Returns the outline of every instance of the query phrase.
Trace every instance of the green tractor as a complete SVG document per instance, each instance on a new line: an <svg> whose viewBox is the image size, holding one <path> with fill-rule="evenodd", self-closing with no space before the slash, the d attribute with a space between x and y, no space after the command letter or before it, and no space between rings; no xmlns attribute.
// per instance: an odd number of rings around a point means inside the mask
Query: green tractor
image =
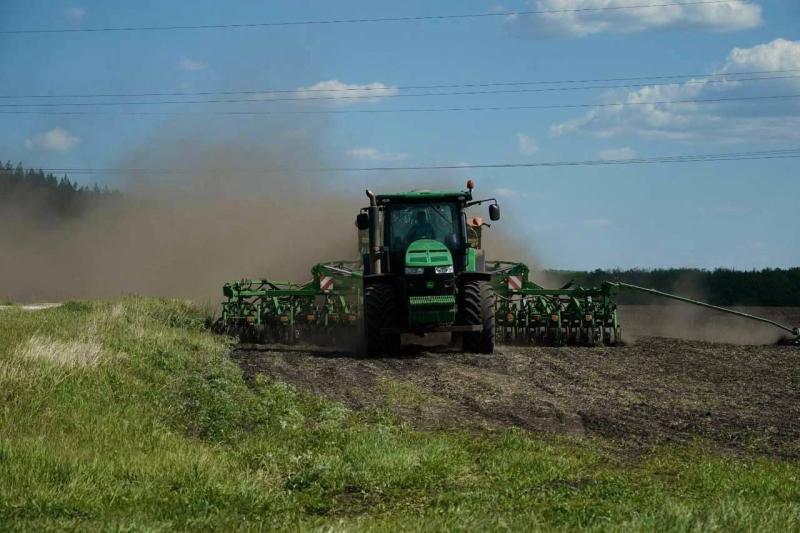
<svg viewBox="0 0 800 533"><path fill-rule="evenodd" d="M367 354L371 356L396 353L400 346L402 333L422 335L433 332L448 332L461 337L464 351L478 353L493 353L495 343L494 294L491 274L486 272L483 252L480 248L480 232L483 225L479 218L468 222L466 211L469 207L489 202L489 214L492 221L500 220L500 210L496 199L473 200L474 183L470 180L465 191L422 191L377 195L368 190L369 206L362 209L355 221L359 231L366 234L363 255L363 320Z"/></svg>

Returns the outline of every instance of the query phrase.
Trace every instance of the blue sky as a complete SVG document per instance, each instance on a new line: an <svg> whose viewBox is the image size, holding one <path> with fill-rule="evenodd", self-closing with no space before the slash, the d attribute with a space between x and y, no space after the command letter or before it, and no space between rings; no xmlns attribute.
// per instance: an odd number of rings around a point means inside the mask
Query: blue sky
<svg viewBox="0 0 800 533"><path fill-rule="evenodd" d="M129 93L288 89L291 95L403 95L397 86L586 79L800 69L800 3L793 0L756 0L745 3L448 21L173 31L0 35L1 94ZM359 194L367 186L397 189L474 177L481 193L500 196L506 226L549 267L568 268L687 266L749 268L800 265L798 159L679 164L461 170L423 173L330 175L329 186ZM324 132L323 159L330 166L461 164L607 159L800 148L800 102L789 99L766 103L690 104L583 109L309 116L302 126ZM455 1L390 3L357 1L186 1L4 1L0 3L0 30L215 24L573 8L631 4L630 0L540 0L507 2ZM130 164L131 153L185 117L121 115L100 116L0 115L0 157L39 167L117 167ZM722 98L800 93L800 78L744 82L706 83L702 77L668 86L510 94L351 99L344 101L113 107L109 110L308 109L356 110L425 107L585 104L608 102ZM252 117L196 115L188 122L207 136L234 137L243 133L269 144L275 128L260 129ZM119 186L119 177L99 176L100 181ZM373 93L360 92L359 86L372 84ZM28 103L33 100L3 100L7 103Z"/></svg>

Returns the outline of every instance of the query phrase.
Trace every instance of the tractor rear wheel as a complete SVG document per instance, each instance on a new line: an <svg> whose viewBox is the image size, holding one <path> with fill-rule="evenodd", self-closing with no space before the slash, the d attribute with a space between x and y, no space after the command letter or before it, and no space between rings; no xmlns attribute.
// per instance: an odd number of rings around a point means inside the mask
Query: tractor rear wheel
<svg viewBox="0 0 800 533"><path fill-rule="evenodd" d="M466 352L491 354L494 350L495 339L494 292L489 282L480 280L470 280L463 283L461 288L459 305L460 323L464 325L479 325L483 328L479 331L463 333L463 350Z"/></svg>
<svg viewBox="0 0 800 533"><path fill-rule="evenodd" d="M385 334L381 331L386 328L395 328L399 326L400 308L398 299L392 286L388 285L378 284L365 287L364 296L364 335L366 342L366 356L373 357L396 353L400 346L400 334Z"/></svg>

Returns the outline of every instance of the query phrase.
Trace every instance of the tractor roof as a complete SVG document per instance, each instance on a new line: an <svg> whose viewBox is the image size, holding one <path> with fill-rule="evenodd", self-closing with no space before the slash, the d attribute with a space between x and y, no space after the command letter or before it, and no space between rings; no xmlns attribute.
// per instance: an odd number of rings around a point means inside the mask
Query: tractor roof
<svg viewBox="0 0 800 533"><path fill-rule="evenodd" d="M423 202L432 200L457 201L471 200L471 192L454 190L446 191L431 191L421 190L419 191L413 191L402 193L396 193L380 194L376 196L378 203L385 203L397 201L400 202Z"/></svg>

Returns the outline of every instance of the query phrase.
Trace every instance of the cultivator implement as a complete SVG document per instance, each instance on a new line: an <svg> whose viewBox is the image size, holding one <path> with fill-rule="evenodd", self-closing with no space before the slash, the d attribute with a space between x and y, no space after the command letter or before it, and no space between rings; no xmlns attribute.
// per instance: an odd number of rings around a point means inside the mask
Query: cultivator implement
<svg viewBox="0 0 800 533"><path fill-rule="evenodd" d="M621 282L603 282L600 286L587 288L570 283L555 289L544 288L529 279L530 269L523 263L507 261L487 261L486 266L494 293L494 323L496 339L499 343L553 346L576 345L592 346L599 345L614 346L622 341L621 325L615 298L620 290L636 291L671 299L771 325L790 334L786 342L800 345L800 329L788 327L769 319L656 290ZM283 343L290 344L300 341L321 344L333 344L357 338L361 333L363 314L362 274L359 262L336 261L318 264L312 268L312 280L303 284L256 279L226 283L223 289L226 300L222 305L222 314L216 325L217 331L236 336L246 342Z"/></svg>
<svg viewBox="0 0 800 533"><path fill-rule="evenodd" d="M312 269L312 280L302 284L261 279L247 279L225 284L222 291L227 300L222 305L222 315L215 325L218 331L236 336L245 341L293 343L301 339L321 343L331 343L345 337L354 335L360 322L361 271L357 269L359 263L340 261L317 264Z"/></svg>
<svg viewBox="0 0 800 533"><path fill-rule="evenodd" d="M225 302L215 329L246 341L292 343L301 340L316 343L338 343L345 339L362 341L368 355L395 354L404 335L423 335L434 332L449 332L468 352L493 353L495 342L546 345L616 345L623 340L615 297L620 290L638 291L706 307L775 326L792 334L792 342L800 344L800 331L760 317L621 282L603 282L599 286L583 287L570 283L558 288L546 288L529 280L530 269L521 262L486 260L482 246L482 232L490 226L479 217L468 217L467 210L488 202L490 221L500 220L500 208L495 198L473 199L474 182L469 181L465 190L376 194L366 191L370 203L356 215L360 261L335 261L314 265L308 283L279 282L266 279L241 280L224 285Z"/></svg>
<svg viewBox="0 0 800 533"><path fill-rule="evenodd" d="M529 268L523 263L503 261L487 262L487 270L492 276L492 285L495 292L495 332L499 341L509 343L555 345L573 344L594 345L599 343L614 345L621 341L621 330L617 312L617 306L613 298L616 288L610 284L604 284L600 287L584 288L570 283L556 289L547 289L529 280Z"/></svg>

